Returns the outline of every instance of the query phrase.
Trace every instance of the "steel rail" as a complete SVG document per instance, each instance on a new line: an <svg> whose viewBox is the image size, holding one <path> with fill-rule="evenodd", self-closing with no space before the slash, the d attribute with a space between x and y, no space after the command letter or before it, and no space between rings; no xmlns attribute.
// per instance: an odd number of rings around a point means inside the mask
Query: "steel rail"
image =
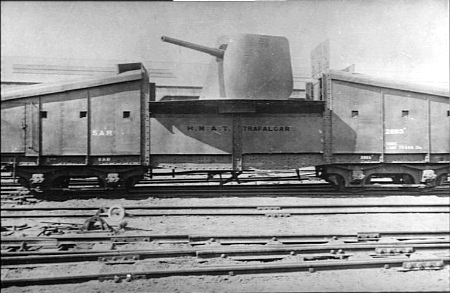
<svg viewBox="0 0 450 293"><path fill-rule="evenodd" d="M242 274L252 274L290 272L324 270L350 269L373 268L381 267L387 269L387 268L405 266L404 263L419 262L427 264L430 269L434 267L439 267L450 262L450 257L446 256L441 258L414 259L406 260L404 258L396 259L377 259L373 260L343 261L303 262L272 264L239 265L217 266L209 266L185 269L173 269L142 271L124 271L109 273L105 273L44 277L12 278L8 279L2 278L1 283L1 287L57 284L70 283L79 283L97 279L102 281L107 280L111 280L118 281L123 280L130 281L135 279L158 278L172 276L213 275L220 275L225 274L229 275Z"/></svg>
<svg viewBox="0 0 450 293"><path fill-rule="evenodd" d="M119 198L135 199L160 198L206 198L229 197L294 197L301 198L305 197L312 198L351 198L368 197L405 196L442 196L447 197L449 193L449 189L435 189L430 191L390 190L376 190L352 192L337 191L331 188L324 190L317 189L313 190L308 188L298 189L258 189L255 185L247 190L241 190L229 188L224 189L218 186L213 189L208 188L206 189L202 186L197 186L196 190L189 186L189 189L173 189L172 187L162 188L145 188L138 190L134 189L127 192L119 191L107 191L103 189L88 189L61 191L62 190L53 191L43 194L34 194L35 198L51 201L64 201L70 199L79 199L102 198L114 199ZM282 185L275 185L279 187Z"/></svg>
<svg viewBox="0 0 450 293"><path fill-rule="evenodd" d="M148 193L156 196L169 197L174 193L178 196L207 195L210 193L222 193L226 195L230 193L234 195L247 196L257 194L264 196L268 194L273 195L283 194L292 195L313 194L319 192L324 195L353 196L382 195L386 195L386 192L390 192L403 195L407 193L415 195L440 194L444 194L448 195L449 188L436 188L431 190L425 189L414 189L412 192L410 188L390 187L372 187L368 188L364 191L357 189L351 192L347 191L337 191L333 185L321 183L311 184L300 183L302 184L272 184L250 185L207 185L161 186L154 186L150 187L146 186L132 189L129 193L131 195L137 195L143 193Z"/></svg>
<svg viewBox="0 0 450 293"><path fill-rule="evenodd" d="M207 247L197 248L164 249L154 250L127 250L105 251L92 250L74 251L59 251L47 252L43 254L36 252L29 252L28 254L11 252L3 252L1 255L1 261L2 267L23 264L59 263L70 262L97 261L102 261L106 258L110 259L114 257L122 261L133 261L150 258L164 258L183 257L188 256L200 258L211 258L249 255L254 256L279 254L286 255L292 255L318 253L327 253L334 254L339 251L339 256L345 257L342 253L372 250L383 249L395 251L402 252L407 255L411 255L418 250L448 250L450 241L448 240L429 243L417 243L413 244L385 243L375 244L371 243L349 244L335 244L302 246L296 245L278 245L239 247L221 247L211 248ZM384 255L389 258L389 253Z"/></svg>
<svg viewBox="0 0 450 293"><path fill-rule="evenodd" d="M445 196L449 194L449 188L421 189L414 189L394 187L390 188L372 187L364 191L359 189L350 192L338 191L331 185L324 183L301 183L299 184L276 184L246 185L242 184L238 185L187 185L139 186L127 192L118 190L113 192L100 188L83 189L71 188L64 190L51 190L47 193L39 196L45 199L56 200L71 198L89 198L102 196L110 198L119 198L123 197L140 199L148 197L171 198L214 197L226 196L249 197L257 196L262 197L268 196L272 197L276 196L315 197L377 197L389 195L410 195L414 196L421 195L430 195Z"/></svg>
<svg viewBox="0 0 450 293"><path fill-rule="evenodd" d="M289 209L312 208L366 208L395 207L402 207L406 208L413 207L450 207L450 203L397 203L374 203L370 204L366 203L324 204L247 204L233 204L211 205L146 205L137 205L123 206L124 209L129 210L152 210L175 209L261 209ZM32 211L65 210L99 210L99 207L84 207L64 206L60 207L19 206L15 207L1 207L1 211Z"/></svg>
<svg viewBox="0 0 450 293"><path fill-rule="evenodd" d="M131 213L127 212L128 216L133 217L146 217L169 216L258 216L281 217L316 215L360 214L383 214L387 213L392 214L418 213L422 214L437 213L450 213L450 208L419 208L415 207L403 208L401 209L397 208L369 208L349 209L315 210L286 209L278 210L246 210L242 209L220 210L197 210L188 208L181 210L180 209L174 210L156 210L136 212ZM15 213L5 214L2 210L1 218L53 218L57 217L70 218L85 218L93 215L92 214L82 213L45 213L34 214L30 213Z"/></svg>
<svg viewBox="0 0 450 293"><path fill-rule="evenodd" d="M419 241L419 243L438 241L447 241L450 237L450 231L381 231L376 232L360 232L356 234L343 234L339 233L331 234L241 234L210 234L206 235L198 234L189 235L177 234L155 234L147 233L120 235L109 232L105 233L97 233L54 235L47 237L2 237L1 242L2 247L20 246L24 243L28 246L45 246L72 245L78 243L90 243L99 241L102 242L108 241L112 243L119 244L137 242L147 242L156 241L159 243L202 245L213 242L225 245L242 244L272 244L275 242L283 244L298 244L327 243L332 240L340 240L346 243L357 243L360 241L368 241L378 243L387 240L397 240L399 245L414 243L413 241Z"/></svg>

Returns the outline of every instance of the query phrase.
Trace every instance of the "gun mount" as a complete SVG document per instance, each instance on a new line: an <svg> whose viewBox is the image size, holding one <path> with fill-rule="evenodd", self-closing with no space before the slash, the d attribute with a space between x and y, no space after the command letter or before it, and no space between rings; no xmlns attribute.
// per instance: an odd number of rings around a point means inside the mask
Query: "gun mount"
<svg viewBox="0 0 450 293"><path fill-rule="evenodd" d="M285 37L249 34L240 34L231 36L223 36L217 39L216 48L212 48L164 36L160 38L163 41L212 55L217 58L211 61L208 71L206 80L199 99L245 99L278 100L288 99L293 89L293 82L289 43Z"/></svg>

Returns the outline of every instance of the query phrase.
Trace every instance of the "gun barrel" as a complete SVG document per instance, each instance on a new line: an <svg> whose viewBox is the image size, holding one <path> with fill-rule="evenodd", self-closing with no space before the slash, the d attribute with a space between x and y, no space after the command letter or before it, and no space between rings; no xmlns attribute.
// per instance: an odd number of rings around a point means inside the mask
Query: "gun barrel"
<svg viewBox="0 0 450 293"><path fill-rule="evenodd" d="M223 59L225 51L220 49L212 48L180 40L173 38L165 36L162 36L161 39L164 42L172 43L173 44L192 49L198 51L206 53L216 57L219 58Z"/></svg>

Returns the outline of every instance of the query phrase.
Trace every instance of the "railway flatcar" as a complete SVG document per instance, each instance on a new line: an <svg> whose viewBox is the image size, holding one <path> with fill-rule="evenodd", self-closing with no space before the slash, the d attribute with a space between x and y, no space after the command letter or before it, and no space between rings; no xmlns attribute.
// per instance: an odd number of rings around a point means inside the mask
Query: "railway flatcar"
<svg viewBox="0 0 450 293"><path fill-rule="evenodd" d="M231 180L237 180L241 173L248 170L286 170L312 166L316 167L317 175L340 188L362 187L372 184L382 177L402 185L420 184L437 185L447 177L450 170L450 113L448 92L356 74L330 70L319 79L320 90L315 100L292 99L292 73L288 40L284 37L243 34L219 38L215 49L165 37L164 41L213 55L207 77L200 96L191 100L155 100L155 87L142 64L138 63L118 65L116 75L62 84L31 86L15 92L2 93L2 163L12 168L24 186L36 191L66 188L71 178L97 177L101 187L112 189L133 187L135 183L158 168L171 169L173 173L200 172L211 175L229 173Z"/></svg>

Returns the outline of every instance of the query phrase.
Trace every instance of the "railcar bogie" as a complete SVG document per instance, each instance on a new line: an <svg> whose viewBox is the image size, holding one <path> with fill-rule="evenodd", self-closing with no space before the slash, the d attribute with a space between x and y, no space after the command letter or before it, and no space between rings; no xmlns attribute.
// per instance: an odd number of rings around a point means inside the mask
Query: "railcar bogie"
<svg viewBox="0 0 450 293"><path fill-rule="evenodd" d="M344 190L350 188L361 188L373 186L399 186L401 185L410 187L414 186L419 187L434 187L442 185L447 179L449 167L445 165L437 166L422 165L386 164L379 164L375 165L332 165L318 166L317 171L320 177L335 186L340 190Z"/></svg>

